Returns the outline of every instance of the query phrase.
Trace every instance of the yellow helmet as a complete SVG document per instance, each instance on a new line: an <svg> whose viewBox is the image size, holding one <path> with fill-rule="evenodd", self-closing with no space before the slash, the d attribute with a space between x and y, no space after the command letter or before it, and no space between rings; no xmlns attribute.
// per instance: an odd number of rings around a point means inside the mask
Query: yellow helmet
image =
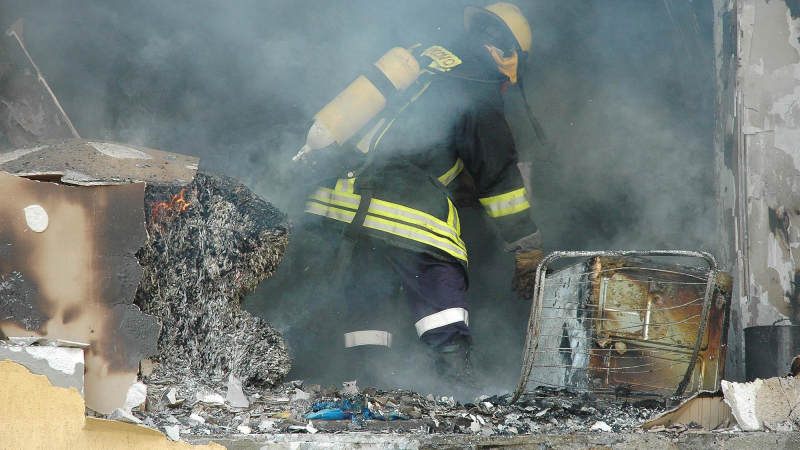
<svg viewBox="0 0 800 450"><path fill-rule="evenodd" d="M493 45L503 50L512 50L512 48L503 48L503 41L513 38L517 47L524 52L530 52L532 41L532 33L528 22L518 7L508 2L498 2L482 8L469 6L464 9L464 24L467 31L474 32L478 28L485 32L488 23L498 23L504 25L504 31L505 36L492 32L492 28L488 26L488 33L485 37L495 41L498 45Z"/></svg>

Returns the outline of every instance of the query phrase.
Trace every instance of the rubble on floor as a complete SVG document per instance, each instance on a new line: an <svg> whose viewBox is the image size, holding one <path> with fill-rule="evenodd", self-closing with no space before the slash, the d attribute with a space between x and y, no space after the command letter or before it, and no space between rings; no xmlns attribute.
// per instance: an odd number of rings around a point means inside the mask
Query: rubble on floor
<svg viewBox="0 0 800 450"><path fill-rule="evenodd" d="M264 321L239 308L245 295L276 270L287 245L290 227L286 215L251 192L248 188L228 177L198 172L191 184L183 186L154 184L147 187L145 198L147 241L136 255L144 271L134 302L146 313L156 316L162 323L157 359L161 371L202 380L227 380L231 374L246 385L269 387L281 382L290 368L288 353L279 332Z"/></svg>
<svg viewBox="0 0 800 450"><path fill-rule="evenodd" d="M226 381L197 380L157 368L144 380L148 387L147 401L143 408L134 409L133 414L145 425L168 434L177 427L181 435L206 436L277 433L387 432L418 435L435 434L462 434L486 436L504 436L530 434L566 434L579 431L614 432L634 432L652 416L664 411L664 404L653 400L637 402L631 400L593 398L561 390L541 389L527 393L516 403L508 404L511 395L480 396L471 403L460 404L451 397L424 396L407 390L379 390L372 388L356 389L354 395L344 395L346 389L305 384L300 381L286 382L272 389L262 390L246 387L242 390L250 406L236 407L226 400Z"/></svg>

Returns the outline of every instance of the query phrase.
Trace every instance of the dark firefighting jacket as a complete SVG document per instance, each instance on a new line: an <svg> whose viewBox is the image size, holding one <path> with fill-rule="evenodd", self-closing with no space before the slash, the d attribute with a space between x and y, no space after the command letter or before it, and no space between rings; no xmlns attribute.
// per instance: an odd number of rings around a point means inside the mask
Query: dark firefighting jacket
<svg viewBox="0 0 800 450"><path fill-rule="evenodd" d="M502 90L507 78L499 72L491 55L483 44L470 35L465 35L448 46L419 46L415 51L423 71L415 86L408 87L404 98L392 102L365 130L358 144L362 151L352 149L365 163L355 166L340 177L324 181L310 196L306 205L304 223L306 227L343 231L356 217L363 195L369 190L370 203L362 208L358 233L382 240L392 245L430 254L440 259L467 264L467 251L461 238L458 214L448 188L466 170L473 180L480 202L499 229L505 242L512 243L538 231L532 219L524 185L517 163L518 157L509 126L505 119Z"/></svg>

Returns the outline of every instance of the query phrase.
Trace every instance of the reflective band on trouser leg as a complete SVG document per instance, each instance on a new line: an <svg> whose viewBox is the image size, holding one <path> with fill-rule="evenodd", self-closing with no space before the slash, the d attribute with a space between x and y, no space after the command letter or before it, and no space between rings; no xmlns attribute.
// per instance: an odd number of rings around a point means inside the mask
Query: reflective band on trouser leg
<svg viewBox="0 0 800 450"><path fill-rule="evenodd" d="M525 188L521 188L505 194L478 199L485 208L490 217L496 218L516 213L530 208L530 205L525 196L526 192Z"/></svg>
<svg viewBox="0 0 800 450"><path fill-rule="evenodd" d="M392 342L392 334L386 331L374 330L364 330L360 331L350 332L344 334L345 340L345 348L349 348L358 346L369 345L383 346L391 348Z"/></svg>
<svg viewBox="0 0 800 450"><path fill-rule="evenodd" d="M468 311L463 308L449 308L422 318L415 325L417 332L420 337L427 331L454 323L463 322L468 325Z"/></svg>

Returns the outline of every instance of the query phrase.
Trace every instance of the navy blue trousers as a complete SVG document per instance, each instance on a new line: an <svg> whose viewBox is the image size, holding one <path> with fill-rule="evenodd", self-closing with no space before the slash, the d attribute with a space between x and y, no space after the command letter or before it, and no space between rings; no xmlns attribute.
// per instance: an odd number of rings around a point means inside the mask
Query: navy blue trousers
<svg viewBox="0 0 800 450"><path fill-rule="evenodd" d="M365 236L361 236L354 249L352 258L344 280L344 292L346 305L345 333L351 333L366 330L376 330L406 336L416 333L423 342L433 349L438 349L451 343L458 338L471 344L471 332L468 325L468 309L464 294L467 286L466 271L460 263L442 261L428 255L392 246ZM398 317L408 317L409 314L397 314L395 298L400 290L411 317L410 323L398 323ZM350 339L350 345L363 345L357 340Z"/></svg>

